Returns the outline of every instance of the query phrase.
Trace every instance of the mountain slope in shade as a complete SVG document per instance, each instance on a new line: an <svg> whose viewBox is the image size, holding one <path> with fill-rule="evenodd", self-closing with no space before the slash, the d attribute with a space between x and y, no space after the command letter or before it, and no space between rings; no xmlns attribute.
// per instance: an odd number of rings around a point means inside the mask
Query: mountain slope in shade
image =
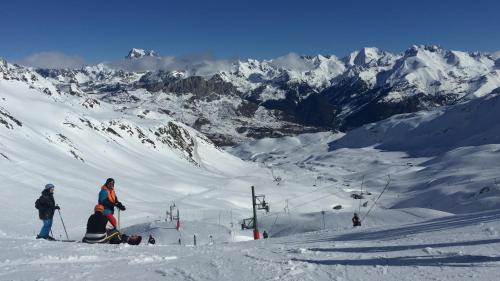
<svg viewBox="0 0 500 281"><path fill-rule="evenodd" d="M382 204L390 208L424 207L454 213L465 213L500 208L500 181L498 177L500 154L499 120L500 116L500 91L490 96L476 99L470 102L416 113L397 115L379 122L368 124L344 134L319 133L276 139L263 139L228 149L240 158L263 163L271 167L276 175L284 179L296 178L303 170L309 171L311 181L317 183L333 181L358 194L362 188L366 192L381 192L390 175L390 187ZM372 202L373 198L368 196L363 202Z"/></svg>

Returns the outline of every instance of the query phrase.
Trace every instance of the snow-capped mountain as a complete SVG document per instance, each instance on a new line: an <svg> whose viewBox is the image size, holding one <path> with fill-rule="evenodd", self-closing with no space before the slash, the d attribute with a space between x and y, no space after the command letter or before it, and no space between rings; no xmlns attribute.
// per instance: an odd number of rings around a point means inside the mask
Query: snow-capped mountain
<svg viewBox="0 0 500 281"><path fill-rule="evenodd" d="M43 82L63 93L85 96L114 103L120 106L123 111L140 109L150 112L160 112L199 130L219 145L229 145L249 139L256 139L268 136L281 136L328 130L348 130L401 113L406 113L469 101L489 94L500 86L500 60L493 54L452 51L436 46L414 46L399 54L394 54L375 48L366 48L356 51L341 59L332 55L300 56L293 54L269 60L238 60L230 63L218 61L187 62L168 64L172 58L157 57L154 51L132 49L128 57L134 58L134 65L153 61L156 65L169 65L166 70L136 72L121 70L112 64L100 64L79 69L51 70L41 69L34 70L45 78ZM13 66L3 74L8 76L15 72L33 72L33 70L19 66Z"/></svg>
<svg viewBox="0 0 500 281"><path fill-rule="evenodd" d="M152 50L147 50L135 48L132 48L129 52L127 56L124 57L127 59L137 59L145 57L160 57L160 56L156 51Z"/></svg>

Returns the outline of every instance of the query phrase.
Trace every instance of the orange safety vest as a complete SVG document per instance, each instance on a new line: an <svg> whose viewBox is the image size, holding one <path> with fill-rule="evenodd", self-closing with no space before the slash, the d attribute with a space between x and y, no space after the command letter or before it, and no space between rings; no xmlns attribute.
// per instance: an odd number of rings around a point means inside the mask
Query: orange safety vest
<svg viewBox="0 0 500 281"><path fill-rule="evenodd" d="M105 185L104 184L101 188L106 190L108 194L108 200L114 205L116 202L116 195L114 189L110 189Z"/></svg>

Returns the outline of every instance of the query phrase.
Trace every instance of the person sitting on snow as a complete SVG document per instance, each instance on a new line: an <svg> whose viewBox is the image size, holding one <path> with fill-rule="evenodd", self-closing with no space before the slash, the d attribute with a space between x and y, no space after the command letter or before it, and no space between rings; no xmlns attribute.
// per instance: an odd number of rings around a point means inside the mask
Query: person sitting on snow
<svg viewBox="0 0 500 281"><path fill-rule="evenodd" d="M56 240L50 235L55 210L60 209L60 207L56 204L53 196L54 192L54 185L49 183L45 185L44 189L41 196L36 200L35 205L39 212L39 218L43 221L43 225L39 233L36 237L36 239Z"/></svg>
<svg viewBox="0 0 500 281"><path fill-rule="evenodd" d="M126 210L125 206L120 202L119 202L117 197L115 193L114 186L115 182L113 178L108 178L105 184L101 187L101 191L99 193L98 199L98 203L103 206L104 210L103 213L108 219L111 224L116 228L117 226L117 222L114 216L114 210L115 206L122 211Z"/></svg>
<svg viewBox="0 0 500 281"><path fill-rule="evenodd" d="M116 228L108 229L106 227L109 220L107 216L103 214L104 209L102 205L97 204L94 209L95 213L89 217L87 225L87 230L85 235L82 241L86 243L105 243L114 244L127 243L131 245L137 245L141 242L142 238L141 236L135 235L128 236L119 232Z"/></svg>
<svg viewBox="0 0 500 281"><path fill-rule="evenodd" d="M361 226L361 222L359 218L357 213L354 213L354 215L352 219L353 227Z"/></svg>
<svg viewBox="0 0 500 281"><path fill-rule="evenodd" d="M104 208L101 204L97 204L94 209L95 212L89 218L87 224L87 230L82 242L91 243L104 243L117 244L121 243L123 239L120 234L115 228L111 229L107 229L106 227L109 220L107 216L103 214Z"/></svg>

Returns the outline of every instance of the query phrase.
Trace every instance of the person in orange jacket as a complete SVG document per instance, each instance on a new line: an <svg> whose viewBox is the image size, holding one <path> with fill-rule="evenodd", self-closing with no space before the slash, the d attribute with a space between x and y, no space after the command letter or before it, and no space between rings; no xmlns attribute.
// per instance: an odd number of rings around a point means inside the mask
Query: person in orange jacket
<svg viewBox="0 0 500 281"><path fill-rule="evenodd" d="M101 191L99 193L98 199L98 203L103 206L103 213L108 219L111 224L116 228L117 226L117 221L114 215L114 208L116 207L122 211L126 210L125 206L119 201L115 193L114 186L115 182L113 178L108 178L105 184L101 187Z"/></svg>

